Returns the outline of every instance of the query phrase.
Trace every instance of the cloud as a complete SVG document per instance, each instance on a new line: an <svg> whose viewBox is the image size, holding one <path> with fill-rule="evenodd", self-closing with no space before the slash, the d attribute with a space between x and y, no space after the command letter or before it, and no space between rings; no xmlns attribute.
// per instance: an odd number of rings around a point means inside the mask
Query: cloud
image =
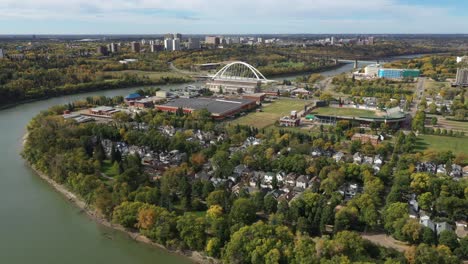
<svg viewBox="0 0 468 264"><path fill-rule="evenodd" d="M356 1L344 0L239 0L233 1L211 0L69 0L0 0L0 21L61 21L65 23L94 23L130 23L137 26L145 26L154 25L194 30L198 32L223 31L231 32L240 31L255 30L275 32L274 27L284 33L289 29L293 31L314 33L321 30L315 28L320 26L324 29L331 28L339 31L340 22L343 29L359 32L376 28L379 24L389 30L398 25L404 31L406 26L417 31L431 29L426 26L434 24L436 29L466 28L468 24L466 17L458 17L451 15L457 7L447 5L433 6L417 4L411 1L389 0ZM436 26L435 21L440 21Z"/></svg>

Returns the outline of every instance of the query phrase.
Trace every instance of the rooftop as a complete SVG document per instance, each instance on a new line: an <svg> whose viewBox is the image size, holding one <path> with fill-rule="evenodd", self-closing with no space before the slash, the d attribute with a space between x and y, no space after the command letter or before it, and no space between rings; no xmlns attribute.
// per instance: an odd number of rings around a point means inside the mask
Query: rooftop
<svg viewBox="0 0 468 264"><path fill-rule="evenodd" d="M179 98L160 106L163 106L188 109L197 110L206 109L213 114L220 115L228 112L237 110L245 106L256 101L247 99L226 99L204 98Z"/></svg>

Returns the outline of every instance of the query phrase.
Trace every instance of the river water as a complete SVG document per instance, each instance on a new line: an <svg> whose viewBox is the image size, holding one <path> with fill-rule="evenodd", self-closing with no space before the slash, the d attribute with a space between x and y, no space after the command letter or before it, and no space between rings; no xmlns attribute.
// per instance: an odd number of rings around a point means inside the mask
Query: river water
<svg viewBox="0 0 468 264"><path fill-rule="evenodd" d="M40 112L54 105L64 104L93 95L103 95L108 96L125 95L137 88L128 88L108 91L95 92L55 98L24 104L8 109L0 111L0 263L11 264L92 264L97 263L127 264L190 263L186 258L136 242L124 234L102 226L94 222L42 180L28 167L20 156L22 140L28 121ZM324 75L329 76L352 70L353 64L346 64L340 68L322 73ZM163 89L179 88L188 84L162 86ZM298 76L289 76L293 79Z"/></svg>

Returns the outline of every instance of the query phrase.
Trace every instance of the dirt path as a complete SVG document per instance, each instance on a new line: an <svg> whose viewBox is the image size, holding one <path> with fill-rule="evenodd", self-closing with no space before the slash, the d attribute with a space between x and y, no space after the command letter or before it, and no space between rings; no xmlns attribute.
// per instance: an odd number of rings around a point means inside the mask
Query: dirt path
<svg viewBox="0 0 468 264"><path fill-rule="evenodd" d="M365 233L361 233L361 237L372 242L373 243L383 247L390 248L394 249L400 252L405 252L409 247L408 245L401 241L399 241L385 234L380 233L376 234Z"/></svg>

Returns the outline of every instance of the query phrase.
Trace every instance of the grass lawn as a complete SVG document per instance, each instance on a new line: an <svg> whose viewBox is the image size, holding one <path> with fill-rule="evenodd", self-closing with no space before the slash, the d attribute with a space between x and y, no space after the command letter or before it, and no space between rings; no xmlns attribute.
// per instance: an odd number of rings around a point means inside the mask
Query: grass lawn
<svg viewBox="0 0 468 264"><path fill-rule="evenodd" d="M229 122L232 124L238 124L251 126L259 128L264 128L273 124L282 117L290 114L290 112L294 110L299 111L303 110L305 105L309 104L310 101L291 99L282 98L268 104L264 104L263 109L262 107L263 112L250 113L233 121Z"/></svg>
<svg viewBox="0 0 468 264"><path fill-rule="evenodd" d="M118 171L115 171L112 167L113 165L110 160L104 160L102 166L102 172L108 176L109 177L114 177L118 175Z"/></svg>
<svg viewBox="0 0 468 264"><path fill-rule="evenodd" d="M162 77L186 77L186 76L176 72L156 72L146 71L130 70L126 70L124 71L107 72L103 73L106 75L119 76L126 74L129 74L141 76L147 76L151 79L156 80L160 79Z"/></svg>
<svg viewBox="0 0 468 264"><path fill-rule="evenodd" d="M318 108L313 110L312 114L329 115L345 116L358 117L379 117L375 111L369 110L350 108L345 108L325 107L320 107Z"/></svg>
<svg viewBox="0 0 468 264"><path fill-rule="evenodd" d="M468 153L468 137L460 137L462 138L454 137L441 136L431 135L422 135L418 136L417 143L417 150L422 151L428 149L439 151L451 151L456 154L463 153Z"/></svg>

